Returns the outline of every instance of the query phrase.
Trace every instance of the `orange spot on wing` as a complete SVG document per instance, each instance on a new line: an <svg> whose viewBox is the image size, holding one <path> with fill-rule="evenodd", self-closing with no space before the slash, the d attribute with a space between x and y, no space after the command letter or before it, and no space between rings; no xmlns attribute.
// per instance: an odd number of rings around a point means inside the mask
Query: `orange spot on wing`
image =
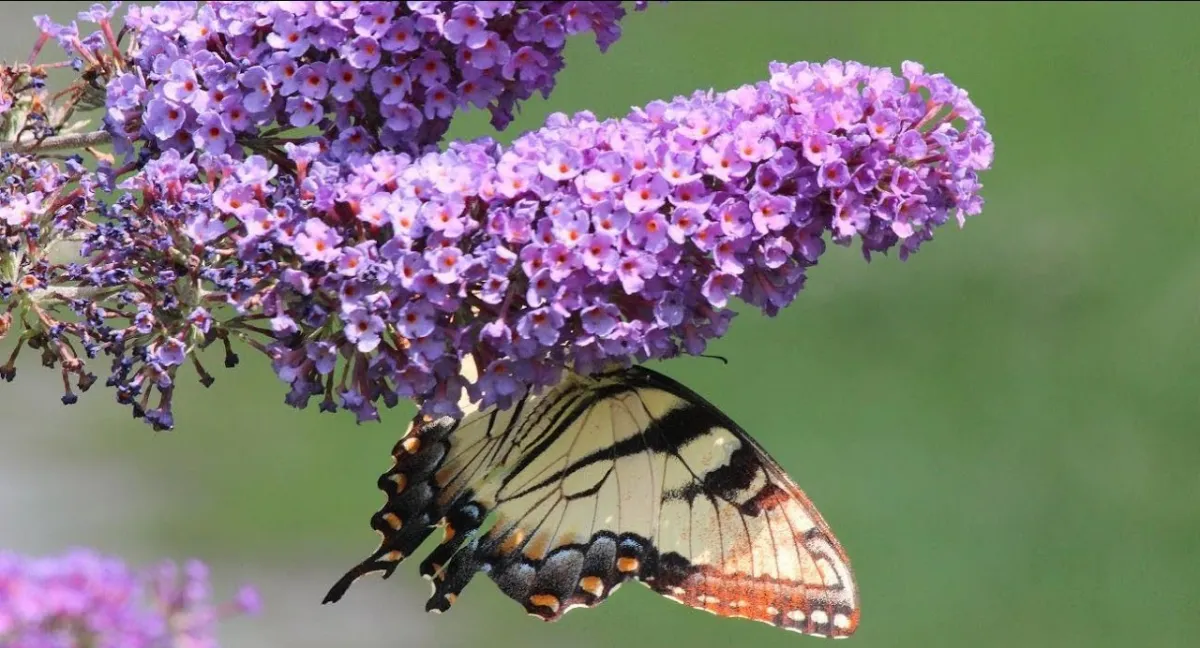
<svg viewBox="0 0 1200 648"><path fill-rule="evenodd" d="M548 608L557 613L560 606L560 602L555 596L547 594L534 594L529 599L530 603L535 606Z"/></svg>
<svg viewBox="0 0 1200 648"><path fill-rule="evenodd" d="M512 530L500 546L499 550L501 554L506 554L511 553L517 549L525 540L526 534L524 530L518 528Z"/></svg>
<svg viewBox="0 0 1200 648"><path fill-rule="evenodd" d="M599 597L603 595L604 586L602 581L599 577L593 576L589 576L581 579L579 585L580 589L594 596Z"/></svg>
<svg viewBox="0 0 1200 648"><path fill-rule="evenodd" d="M577 544L582 544L582 536L575 532L568 531L560 534L557 536L558 546Z"/></svg>
<svg viewBox="0 0 1200 648"><path fill-rule="evenodd" d="M637 571L639 567L639 563L637 559L629 557L622 557L618 559L616 563L618 571L625 573L629 573Z"/></svg>
<svg viewBox="0 0 1200 648"><path fill-rule="evenodd" d="M390 475L390 479L395 485L395 489L397 494L403 491L407 484L407 479L405 474L401 473Z"/></svg>
<svg viewBox="0 0 1200 648"><path fill-rule="evenodd" d="M531 538L524 552L525 556L533 560L540 560L544 558L548 550L550 538L547 534L537 534Z"/></svg>

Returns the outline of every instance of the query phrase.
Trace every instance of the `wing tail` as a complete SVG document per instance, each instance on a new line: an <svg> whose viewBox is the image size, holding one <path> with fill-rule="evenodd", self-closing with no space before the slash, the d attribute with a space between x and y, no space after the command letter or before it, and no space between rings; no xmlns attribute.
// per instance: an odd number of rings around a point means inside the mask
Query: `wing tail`
<svg viewBox="0 0 1200 648"><path fill-rule="evenodd" d="M442 488L437 484L436 473L444 462L449 445L448 436L456 426L454 420L447 418L418 425L415 421L393 449L393 467L379 478L378 486L386 495L385 504L371 517L371 526L381 537L380 545L371 555L350 570L329 590L323 602L330 603L340 600L355 581L371 573L384 572L383 578L389 578L398 565L416 550L432 532L445 513L439 503L443 498Z"/></svg>

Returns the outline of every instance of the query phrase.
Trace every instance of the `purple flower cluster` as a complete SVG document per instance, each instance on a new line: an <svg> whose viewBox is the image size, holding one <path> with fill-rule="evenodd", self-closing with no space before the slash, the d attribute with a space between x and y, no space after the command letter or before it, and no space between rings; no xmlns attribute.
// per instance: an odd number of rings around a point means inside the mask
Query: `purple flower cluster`
<svg viewBox="0 0 1200 648"><path fill-rule="evenodd" d="M769 80L721 93L701 92L635 109L624 119L600 121L588 113L552 116L544 127L503 148L490 139L450 143L440 152L417 130L392 133L409 143L373 141L387 126L374 119L386 97L368 83L341 100L326 76L293 75L321 87L321 131L309 137L277 138L290 115L289 98L308 96L265 71L268 89L257 109L242 78L295 37L299 66L351 65L348 44L399 24L428 24L409 60L472 49L472 28L453 22L470 13L489 32L524 43L528 16L586 16L604 46L621 11L608 3L411 3L370 10L375 4L215 3L198 10L187 3L131 10L134 58L101 55L106 38L56 33L63 44L91 55L108 75L108 119L134 138L147 136L171 119L180 124L121 168L103 162L94 175L73 161L62 166L11 153L0 159L0 229L0 338L12 327L22 331L16 345L41 349L43 362L62 365L67 402L95 380L82 361L103 353L113 360L106 385L158 430L172 428L171 402L180 370L192 367L206 386L213 380L200 361L201 351L220 342L226 366L237 364L234 343L268 354L293 406L304 407L316 396L323 411L353 410L360 421L378 419L378 408L413 399L426 415L456 414L462 394L483 405L506 405L525 390L554 383L564 368L581 372L701 351L728 328L736 299L772 316L795 299L828 244L859 245L865 257L895 249L903 260L953 217L959 225L982 209L978 174L992 165L993 145L981 114L960 87L912 62L899 72L848 62L771 64ZM225 146L194 140L165 144L203 121L247 119ZM0 378L12 379L16 354L0 368ZM396 64L400 51L381 46L381 58ZM74 245L78 254L63 260L51 252Z"/></svg>
<svg viewBox="0 0 1200 648"><path fill-rule="evenodd" d="M900 77L885 69L832 61L822 65L773 65L770 81L720 94L705 93L650 105L621 120L599 121L588 114L552 117L546 128L519 138L508 151L486 142L452 145L449 151L415 158L387 153L347 158L348 176L300 177L302 214L252 240L287 246L306 270L286 275L265 298L276 321L290 328L312 318L311 307L324 303L319 321L338 320L339 335L303 335L304 344L283 345L275 368L301 394L331 394L335 354L358 356L358 392L343 398L365 418L374 417L371 398L417 397L430 415L454 414L461 387L476 401L504 404L525 389L553 383L561 366L588 373L609 365L703 351L706 340L722 335L733 313L727 304L737 297L771 315L794 300L829 239L845 245L857 236L866 255L897 247L905 258L954 214L959 221L981 209L977 172L991 165L992 141L974 104L948 80L907 62ZM481 371L477 383L459 381L460 364L470 355ZM241 219L250 214L264 207L246 204Z"/></svg>
<svg viewBox="0 0 1200 648"><path fill-rule="evenodd" d="M384 147L415 153L440 142L457 110L488 109L497 128L508 126L519 103L539 91L548 96L564 63L562 52L568 35L592 31L602 51L620 37L619 22L626 14L620 3L573 0L569 2L222 2L196 7L196 3L172 2L150 7L131 6L126 22L140 34L133 60L135 67L108 85L108 126L121 139L152 142L160 149L235 153L241 144L255 149L257 139L285 128L315 127L336 147L359 151Z"/></svg>
<svg viewBox="0 0 1200 648"><path fill-rule="evenodd" d="M555 115L544 129L521 137L507 151L487 140L452 144L447 152L423 155L350 153L340 159L318 142L284 147L295 176L260 156L186 155L170 150L119 185L124 197L101 211L101 225L85 233L82 252L88 262L69 277L86 285L123 289L117 307L98 312L88 300L76 304L104 335L105 350L117 357L109 384L158 428L171 428L170 399L175 373L190 357L204 380L210 380L194 353L219 339L227 344L232 334L270 353L296 407L323 395L322 409L350 408L364 421L378 417L376 403L415 398L427 414L454 414L463 388L478 402L504 404L524 389L552 383L563 366L586 372L611 364L699 352L729 324L733 297L773 314L793 300L827 244L860 241L865 254L897 248L906 257L954 214L959 221L981 209L977 173L991 164L992 144L981 117L965 93L941 76L906 63L902 74L834 60L824 65L774 65L769 82L652 104L619 121ZM467 383L459 375L468 355L480 369L479 381ZM215 323L213 308L232 305L238 315ZM152 388L164 395L157 409L145 404Z"/></svg>
<svg viewBox="0 0 1200 648"><path fill-rule="evenodd" d="M61 366L65 391L63 403L72 404L78 398L71 386L73 377L78 391L86 391L96 380L96 376L85 370L84 359L98 356L105 332L88 326L86 316L83 322L60 322L55 309L71 306L80 313L97 311L100 307L91 299L81 299L76 284L52 295L45 290L53 284L76 283L70 280L83 273L82 265L76 263L60 266L50 262L50 255L65 243L69 246L90 224L87 220L100 206L95 199L96 178L73 159L62 165L28 155L4 153L0 155L0 176L6 179L0 186L0 301L8 306L0 316L0 338L5 337L16 315L23 331L9 360L0 366L0 379L11 381L16 375L15 359L24 346L39 350L45 366ZM117 277L98 278L94 285L120 285ZM96 292L84 290L88 297L96 297ZM78 347L70 342L71 335L78 341Z"/></svg>
<svg viewBox="0 0 1200 648"><path fill-rule="evenodd" d="M212 603L207 566L192 560L181 568L169 563L147 571L134 570L120 560L88 550L78 550L51 557L30 557L0 551L0 645L27 648L93 647L98 648L149 648L169 645L216 646L215 624L232 616L257 613L260 605L256 591L244 587L230 603Z"/></svg>

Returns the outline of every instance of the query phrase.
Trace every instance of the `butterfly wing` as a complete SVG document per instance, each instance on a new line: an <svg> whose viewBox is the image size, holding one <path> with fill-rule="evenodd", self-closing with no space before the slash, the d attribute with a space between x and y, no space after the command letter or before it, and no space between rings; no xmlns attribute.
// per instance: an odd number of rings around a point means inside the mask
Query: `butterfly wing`
<svg viewBox="0 0 1200 648"><path fill-rule="evenodd" d="M800 489L747 433L703 398L666 376L639 366L590 378L572 375L544 394L527 396L506 410L471 411L458 421L448 418L412 426L394 450L395 466L378 480L389 499L371 522L382 537L380 548L336 583L325 602L338 600L358 576L381 571L386 577L440 525L445 539L422 563L419 570L435 584L426 609L446 611L476 572L486 572L504 593L541 618L554 621L572 608L596 606L626 581L635 578L670 599L723 616L748 618L806 634L841 637L854 633L859 617L857 593L847 557L823 519Z"/></svg>
<svg viewBox="0 0 1200 648"><path fill-rule="evenodd" d="M658 572L647 583L652 589L679 602L723 616L747 618L810 635L845 637L856 631L859 618L857 591L848 558L831 530L810 500L754 439L728 417L697 394L672 379L647 369L634 367L643 385L642 393L661 398L661 393L677 399L669 413L647 429L647 434L661 434L670 450L668 464L691 477L678 486L666 480L660 494L662 505L656 548L659 554Z"/></svg>

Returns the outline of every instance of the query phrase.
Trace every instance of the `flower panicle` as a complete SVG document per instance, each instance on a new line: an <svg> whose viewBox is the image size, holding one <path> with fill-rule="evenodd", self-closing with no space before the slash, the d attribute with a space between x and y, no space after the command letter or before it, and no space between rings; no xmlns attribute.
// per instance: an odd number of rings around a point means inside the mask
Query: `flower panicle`
<svg viewBox="0 0 1200 648"><path fill-rule="evenodd" d="M183 218L210 200L212 177L181 182L170 159L189 169L197 157L219 156L202 170L210 175L256 151L285 162L283 129L315 126L322 149L354 150L385 145L413 151L437 145L456 110L490 109L496 127L506 126L520 102L538 91L547 96L564 64L561 54L568 36L591 31L602 50L617 40L626 11L620 2L570 2L328 3L167 3L153 7L129 6L121 31L112 24L120 2L92 6L77 18L98 28L85 37L76 22L60 25L41 15L34 20L40 35L25 65L0 66L0 166L10 181L0 191L0 338L15 327L19 333L12 355L0 367L0 380L14 380L21 350L37 350L43 365L63 371L63 404L71 404L98 379L84 365L101 354L112 357L106 385L116 390L118 400L159 430L173 427L172 402L177 371L194 370L205 387L213 383L197 352L219 342L227 368L238 363L231 342L262 332L260 293L274 268L287 260L263 260L231 276L229 263L238 261L236 249L205 250L225 230L220 218ZM60 164L48 161L51 151L103 142L109 135L126 158L124 166L89 148L101 161L94 173L86 171L77 155ZM104 132L79 135L74 113L104 107ZM67 90L52 94L46 83L48 69L70 66L80 74ZM53 39L70 59L64 64L36 65L39 52ZM234 303L239 311L231 321L214 321L208 310ZM111 204L97 199L97 192L115 192ZM175 126L195 137L179 140ZM307 160L296 157L300 177Z"/></svg>
<svg viewBox="0 0 1200 648"><path fill-rule="evenodd" d="M159 646L184 642L190 645L208 645L215 642L216 626L234 617L259 614L261 603L256 589L245 586L230 601L213 602L207 565L193 559L181 565L168 562L144 570L132 567L122 560L87 549L78 549L51 556L29 556L0 550L0 644L22 646L102 645Z"/></svg>
<svg viewBox="0 0 1200 648"><path fill-rule="evenodd" d="M159 430L173 426L171 403L179 370L194 370L205 385L213 379L198 359L201 351L220 342L227 366L237 363L231 341L264 352L289 389L284 401L299 408L318 398L321 411L353 410L360 422L379 419L379 409L412 398L428 416L456 415L463 400L504 406L521 393L556 382L564 368L580 372L703 351L709 341L726 333L736 299L773 316L793 301L828 245L858 245L865 257L894 250L906 259L951 219L960 224L982 210L980 173L992 164L993 145L982 116L963 89L911 62L895 72L838 60L819 64L772 64L768 80L722 93L702 92L637 108L624 119L602 121L587 113L551 116L546 126L503 147L488 139L452 143L446 151L421 154L340 150L322 138L286 143L277 154L235 158L226 153L165 151L115 186L121 196L112 203L90 205L86 191L65 204L101 215L93 227L76 226L82 258L68 265L25 259L9 290L28 339L72 361L100 350L113 359L107 385ZM6 211L10 238L33 248L30 232L47 230L48 209L28 205ZM66 307L77 316L70 324L46 314ZM60 207L53 220L67 224L78 221ZM66 299L66 288L94 298ZM28 182L54 173L24 172Z"/></svg>
<svg viewBox="0 0 1200 648"><path fill-rule="evenodd" d="M285 129L318 130L333 147L358 151L383 147L415 153L437 147L456 113L482 108L490 112L492 125L501 130L511 122L520 103L538 93L548 97L565 62L562 53L569 36L591 31L602 51L617 40L626 11L620 2L365 2L339 7L326 2L283 3L233 2L195 6L183 2L131 8L126 21L140 33L129 70L108 84L106 125L123 151L138 143L156 150L239 152L239 148L263 149Z"/></svg>
<svg viewBox="0 0 1200 648"><path fill-rule="evenodd" d="M79 16L102 27L82 40L75 25L39 27L106 79L106 129L138 151L123 163L107 158L91 171L76 157L58 163L34 149L0 151L0 336L15 337L14 352L0 367L0 380L14 379L18 354L31 349L63 373L63 403L72 404L100 378L135 415L161 431L174 427L173 398L184 373L208 387L216 379L201 355L215 348L226 368L238 365L242 347L264 353L287 388L285 403L304 408L317 397L321 411L353 410L360 422L379 419L379 409L413 399L426 416L458 415L462 403L505 406L522 393L557 382L563 370L582 372L702 351L731 325L737 300L772 317L796 298L828 245L857 245L866 259L894 250L905 260L951 219L960 224L982 210L980 174L991 166L994 146L981 113L962 88L910 61L896 71L849 62L770 64L768 79L724 92L700 92L636 108L621 120L553 114L542 128L503 146L488 138L431 148L443 131L388 127L384 106L418 105L420 61L439 56L457 85L497 74L489 107L506 91L522 98L554 77L505 72L504 58L480 58L497 38L558 56L563 35L591 30L604 48L619 35L620 3L362 3L337 13L324 3L230 3L196 7L188 3L129 8L125 55L111 27L112 10L98 6ZM311 101L320 115L307 136L279 137L295 113L292 101ZM454 111L471 103L455 94Z"/></svg>
<svg viewBox="0 0 1200 648"><path fill-rule="evenodd" d="M963 90L907 61L901 73L834 60L823 64L773 64L769 81L718 94L707 93L650 104L621 120L598 121L590 114L552 116L544 129L520 137L507 150L486 139L415 158L392 154L356 155L315 169L324 179L301 185L301 204L321 205L320 187L335 187L324 200L341 221L307 215L283 221L284 237L273 237L318 272L302 272L271 290L275 321L304 332L297 338L275 342L276 370L292 387L290 403L333 393L335 354L353 359L348 399L345 378L337 383L345 404L365 419L376 418L375 402L415 396L428 416L455 415L462 395L481 405L507 404L515 395L554 383L563 367L587 373L608 366L703 352L708 341L724 334L734 313L728 306L737 298L771 316L793 301L828 244L858 243L865 257L895 249L906 259L951 218L960 224L983 209L978 174L992 162L993 146L984 119ZM302 323L314 319L336 318L339 325L313 334ZM468 359L480 374L472 383L459 377Z"/></svg>

